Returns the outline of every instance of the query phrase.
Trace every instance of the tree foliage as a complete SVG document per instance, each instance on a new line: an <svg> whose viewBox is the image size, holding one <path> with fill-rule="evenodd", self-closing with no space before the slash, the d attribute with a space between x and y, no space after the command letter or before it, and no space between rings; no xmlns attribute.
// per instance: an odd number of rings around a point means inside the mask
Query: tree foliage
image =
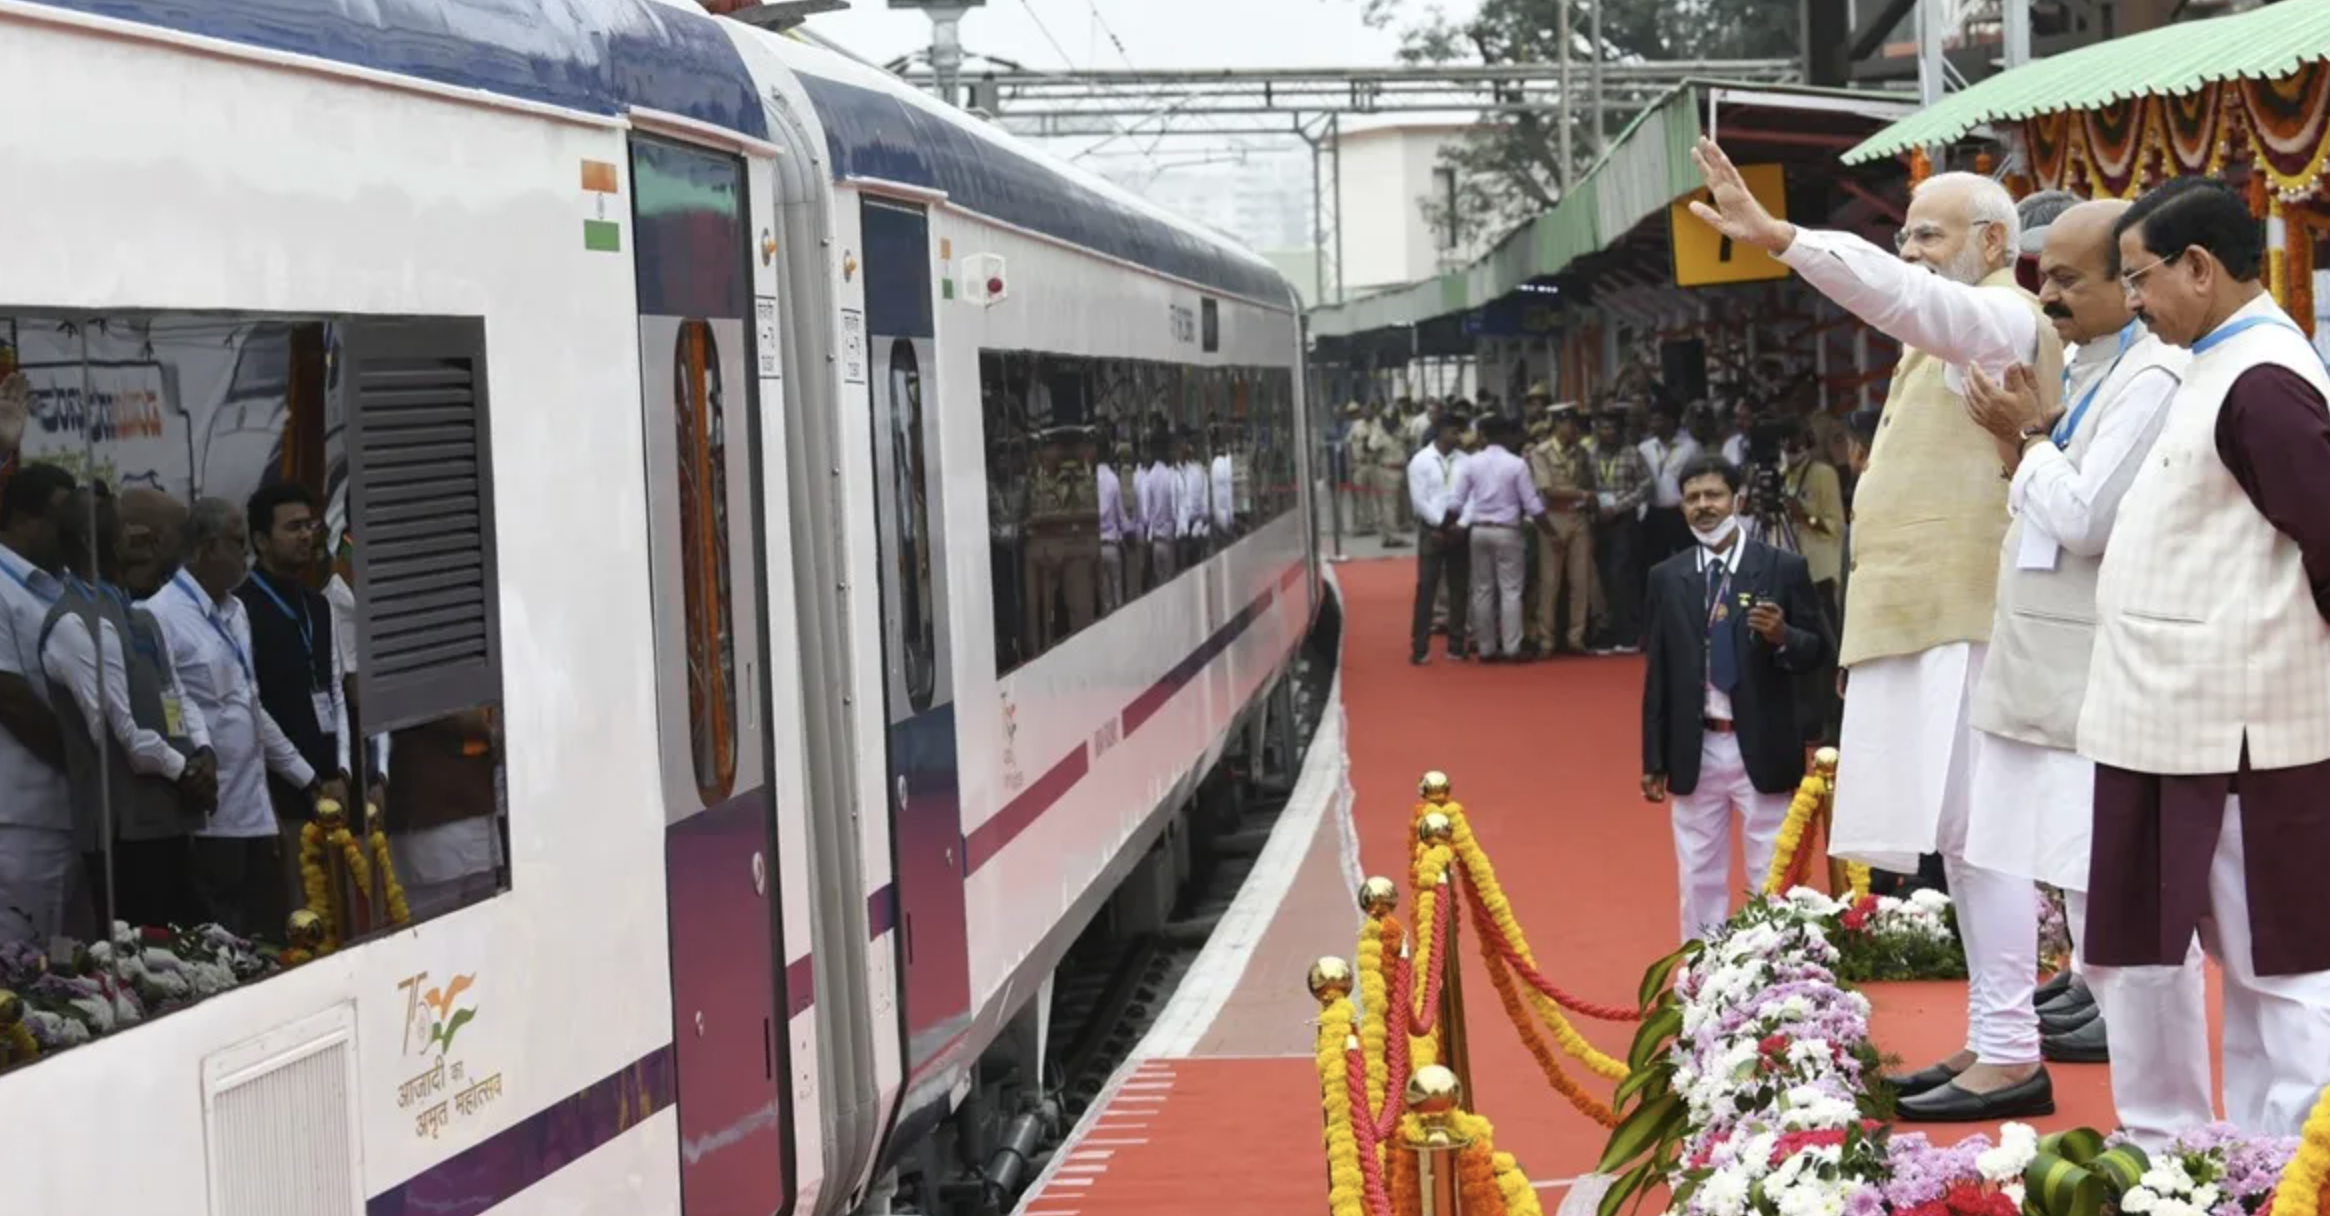
<svg viewBox="0 0 2330 1216"><path fill-rule="evenodd" d="M1474 14L1457 19L1435 4L1418 14L1409 0L1360 0L1364 19L1378 27L1398 27L1402 38L1401 59L1412 64L1494 64L1552 62L1559 58L1560 4L1569 4L1574 86L1582 96L1573 113L1573 165L1560 164L1558 115L1550 111L1498 115L1441 153L1442 164L1456 173L1460 185L1454 208L1437 198L1420 201L1429 224L1444 237L1452 227L1467 245L1478 233L1499 234L1554 204L1567 183L1584 171L1596 145L1591 108L1583 100L1593 57L1625 62L1792 57L1798 53L1798 0L1603 0L1599 47L1590 39L1589 0L1481 0ZM1606 133L1614 135L1632 115L1605 115Z"/></svg>

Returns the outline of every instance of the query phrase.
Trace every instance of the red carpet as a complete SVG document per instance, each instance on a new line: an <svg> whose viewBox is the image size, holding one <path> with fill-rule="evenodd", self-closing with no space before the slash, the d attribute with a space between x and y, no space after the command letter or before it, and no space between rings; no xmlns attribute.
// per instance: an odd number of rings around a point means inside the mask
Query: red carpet
<svg viewBox="0 0 2330 1216"><path fill-rule="evenodd" d="M1410 665L1407 632L1415 576L1412 560L1345 563L1336 571L1345 595L1344 683L1364 866L1370 874L1405 874L1405 837L1418 776L1429 769L1446 770L1510 897L1546 976L1589 1001L1630 1002L1646 965L1675 946L1680 912L1666 809L1645 804L1639 794L1641 660L1630 658L1575 658L1517 667L1449 663L1437 648L1429 666ZM1605 1133L1551 1092L1500 1009L1472 943L1467 940L1465 988L1479 1110L1498 1128L1498 1140L1539 1180L1568 1178L1592 1169ZM1879 1048L1916 1068L1950 1054L1963 1043L1963 984L1892 984L1872 988ZM2059 1113L2039 1125L2114 1127L2105 1067L2054 1066ZM1632 1027L1580 1022L1579 1029L1607 1053L1623 1054ZM1976 1129L1932 1128L1938 1139Z"/></svg>

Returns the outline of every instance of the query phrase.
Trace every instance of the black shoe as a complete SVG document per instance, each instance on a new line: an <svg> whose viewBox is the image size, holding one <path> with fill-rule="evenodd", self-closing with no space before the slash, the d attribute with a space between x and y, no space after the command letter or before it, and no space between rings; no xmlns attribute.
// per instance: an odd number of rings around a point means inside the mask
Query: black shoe
<svg viewBox="0 0 2330 1216"><path fill-rule="evenodd" d="M2029 1078L2000 1090L1978 1094L1950 1084L1898 1101L1896 1108L1898 1120L1909 1123L1972 1123L2051 1115L2055 1109L2051 1078L2043 1066Z"/></svg>
<svg viewBox="0 0 2330 1216"><path fill-rule="evenodd" d="M1951 1068L1945 1064L1938 1064L1914 1073L1885 1077L1886 1081L1896 1089L1898 1095L1903 1098L1928 1092L1945 1086L1957 1076L1961 1070Z"/></svg>
<svg viewBox="0 0 2330 1216"><path fill-rule="evenodd" d="M2035 990L2033 999L2034 1007L2043 1007L2066 993L2072 988L2074 981L2073 973L2067 968L2058 972Z"/></svg>
<svg viewBox="0 0 2330 1216"><path fill-rule="evenodd" d="M2045 1037L2042 1041L2042 1055L2047 1061L2080 1064L2096 1064L2109 1062L2108 1038L2105 1020L2100 1015L2067 1034Z"/></svg>
<svg viewBox="0 0 2330 1216"><path fill-rule="evenodd" d="M2069 1017L2085 1007L2093 1005L2094 999L2092 992L2085 984L2075 981L2066 991L2051 1000L2040 1003L2035 1007L2042 1016L2052 1016L2060 1019Z"/></svg>
<svg viewBox="0 0 2330 1216"><path fill-rule="evenodd" d="M1429 662L1429 656L1428 652L1421 652L1412 653L1411 660L1412 664L1420 666L1425 665Z"/></svg>
<svg viewBox="0 0 2330 1216"><path fill-rule="evenodd" d="M2063 1014L2040 1013L2041 1034L2049 1037L2067 1034L2100 1017L2100 1007L2091 1000Z"/></svg>

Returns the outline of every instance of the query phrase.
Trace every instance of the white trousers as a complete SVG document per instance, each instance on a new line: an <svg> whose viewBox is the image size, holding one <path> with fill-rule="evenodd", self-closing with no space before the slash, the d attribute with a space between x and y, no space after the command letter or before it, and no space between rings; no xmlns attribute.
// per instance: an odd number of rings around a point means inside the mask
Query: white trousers
<svg viewBox="0 0 2330 1216"><path fill-rule="evenodd" d="M88 940L95 920L83 883L82 865L71 832L0 824L0 941L20 942L46 948L54 937L65 935Z"/></svg>
<svg viewBox="0 0 2330 1216"><path fill-rule="evenodd" d="M1693 794L1673 796L1671 816L1677 857L1683 940L1703 939L1728 918L1730 899L1728 887L1732 812L1740 813L1745 841L1746 875L1751 886L1759 887L1768 872L1791 798L1789 793L1767 794L1757 791L1748 777L1735 734L1707 731L1703 737L1699 777Z"/></svg>
<svg viewBox="0 0 2330 1216"><path fill-rule="evenodd" d="M2016 1065L2040 1063L2040 1021L2033 1004L2038 964L2038 922L2035 886L2031 880L1972 865L1953 853L1943 853L1944 866L1968 965L1968 1048L1983 1064Z"/></svg>
<svg viewBox="0 0 2330 1216"><path fill-rule="evenodd" d="M1478 525L1470 532L1470 618L1472 633L1484 657L1517 654L1523 638L1522 597L1526 571L1526 538L1520 526Z"/></svg>
<svg viewBox="0 0 2330 1216"><path fill-rule="evenodd" d="M2226 1119L2252 1136L2296 1136L2330 1076L2330 971L2267 977L2257 975L2252 961L2240 800L2229 796L2208 879L2208 907L2199 924L2198 943L2219 962L2223 976L2223 1083ZM2121 1122L2141 1146L2155 1150L2178 1132L2212 1121L2202 967L2190 953L2183 967L2087 967L2087 977L2109 1027L2114 1098Z"/></svg>

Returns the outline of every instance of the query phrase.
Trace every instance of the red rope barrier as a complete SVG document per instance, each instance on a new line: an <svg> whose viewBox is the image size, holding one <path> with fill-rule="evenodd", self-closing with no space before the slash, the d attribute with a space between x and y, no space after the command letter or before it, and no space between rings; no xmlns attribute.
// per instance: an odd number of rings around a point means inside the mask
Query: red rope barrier
<svg viewBox="0 0 2330 1216"><path fill-rule="evenodd" d="M1371 1113L1377 1141L1388 1142L1396 1129L1411 1065L1409 1049L1409 1022L1413 975L1410 960L1398 956L1395 942L1394 951L1386 962L1391 974L1388 985L1388 1009L1386 1015L1386 1091L1383 1108ZM1387 921L1387 937L1398 937L1396 922Z"/></svg>
<svg viewBox="0 0 2330 1216"><path fill-rule="evenodd" d="M1365 1202L1372 1216L1391 1216L1379 1145L1381 1141L1367 1108L1365 1056L1362 1051L1346 1048L1347 1087L1362 1176Z"/></svg>
<svg viewBox="0 0 2330 1216"><path fill-rule="evenodd" d="M1555 985L1522 957L1481 900L1474 885L1467 883L1463 895L1471 904L1476 925L1484 925L1493 930L1497 947L1508 968L1542 994L1570 1012L1598 1020L1614 1022L1640 1022L1644 1015L1642 1010L1596 1004L1571 995Z"/></svg>

